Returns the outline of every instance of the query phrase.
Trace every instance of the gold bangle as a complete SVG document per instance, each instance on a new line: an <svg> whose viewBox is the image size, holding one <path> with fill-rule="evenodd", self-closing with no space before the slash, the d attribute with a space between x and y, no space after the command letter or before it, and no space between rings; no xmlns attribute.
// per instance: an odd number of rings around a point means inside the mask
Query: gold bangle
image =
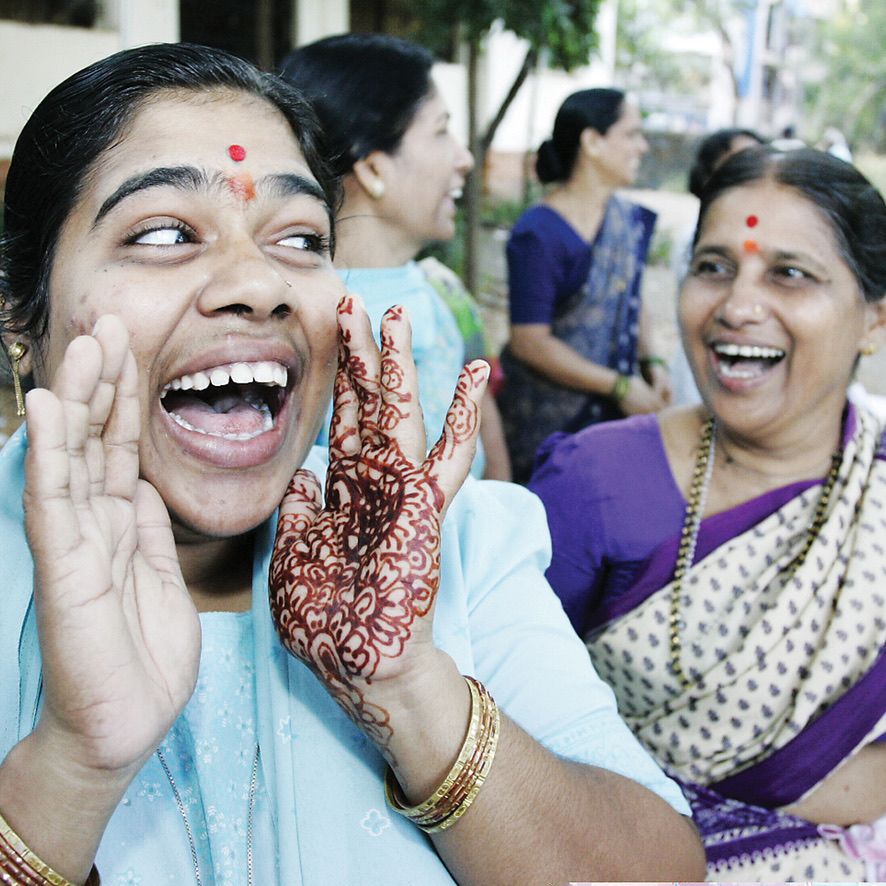
<svg viewBox="0 0 886 886"><path fill-rule="evenodd" d="M9 874L15 873L20 879L10 881L21 886L47 886L76 886L71 881L59 874L32 852L0 813L0 876L4 871ZM97 869L93 867L84 886L101 886ZM10 871L2 864L5 860L16 867L16 871ZM5 882L5 878L1 882Z"/></svg>
<svg viewBox="0 0 886 886"><path fill-rule="evenodd" d="M486 752L493 725L493 715L497 710L494 704L490 705L491 697L485 687L478 683L477 688L479 695L477 699L481 712L480 727L476 744L469 758L447 793L433 809L422 815L410 816L410 820L429 832L434 831L458 809L470 793L486 758Z"/></svg>
<svg viewBox="0 0 886 886"><path fill-rule="evenodd" d="M465 677L471 691L472 701L471 719L467 734L456 762L440 785L427 800L414 806L407 806L400 787L389 766L385 775L385 787L387 800L392 809L403 815L427 833L435 833L451 827L462 817L475 800L490 771L497 746L500 729L500 712L491 695L483 684L471 677Z"/></svg>

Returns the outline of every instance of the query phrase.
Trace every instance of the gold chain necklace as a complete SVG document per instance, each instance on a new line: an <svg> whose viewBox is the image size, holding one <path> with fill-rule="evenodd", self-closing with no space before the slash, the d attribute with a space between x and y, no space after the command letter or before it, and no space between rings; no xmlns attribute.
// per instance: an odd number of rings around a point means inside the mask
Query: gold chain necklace
<svg viewBox="0 0 886 886"><path fill-rule="evenodd" d="M684 577L693 564L706 497L712 475L716 445L716 420L711 416L702 426L700 444L694 467L671 588L669 616L669 631L671 670L685 690L692 684L682 665L682 649L680 609ZM831 455L831 465L818 500L812 522L807 530L805 542L801 550L785 569L789 581L805 560L825 521L828 505L838 477L843 454L841 446Z"/></svg>

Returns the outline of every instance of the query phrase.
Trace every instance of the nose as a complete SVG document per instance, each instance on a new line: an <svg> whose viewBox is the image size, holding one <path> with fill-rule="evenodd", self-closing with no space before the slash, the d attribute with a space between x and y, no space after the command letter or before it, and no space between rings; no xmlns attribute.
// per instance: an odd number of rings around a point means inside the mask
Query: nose
<svg viewBox="0 0 886 886"><path fill-rule="evenodd" d="M460 142L457 142L457 150L455 168L461 175L465 176L473 169L475 164L473 155L467 147Z"/></svg>
<svg viewBox="0 0 886 886"><path fill-rule="evenodd" d="M251 242L220 248L217 255L207 257L212 263L208 276L199 293L198 308L204 314L228 313L255 319L266 319L273 316L286 317L295 311L295 291L279 270L254 242Z"/></svg>
<svg viewBox="0 0 886 886"><path fill-rule="evenodd" d="M716 319L728 328L738 329L750 324L760 324L770 315L764 287L758 285L751 270L745 267L740 269L726 292L716 314Z"/></svg>
<svg viewBox="0 0 886 886"><path fill-rule="evenodd" d="M646 138L641 133L639 140L639 149L641 155L645 155L649 150L649 144Z"/></svg>

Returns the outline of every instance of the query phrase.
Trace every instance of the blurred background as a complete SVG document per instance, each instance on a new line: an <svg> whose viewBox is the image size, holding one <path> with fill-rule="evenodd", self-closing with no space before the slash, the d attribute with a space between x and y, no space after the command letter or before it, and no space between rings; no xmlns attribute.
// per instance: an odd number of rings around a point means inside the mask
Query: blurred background
<svg viewBox="0 0 886 886"><path fill-rule="evenodd" d="M643 290L653 310L663 352L675 345L674 307L677 285L672 268L674 253L692 229L697 202L686 192L686 178L698 138L725 125L753 128L765 136L826 148L838 143L882 192L886 192L886 0L254 0L0 0L0 191L18 132L33 108L52 86L87 64L122 48L159 41L187 41L223 47L272 71L289 48L347 30L388 32L424 42L441 59L436 78L452 110L454 130L471 145L478 162L461 208L460 237L435 253L464 277L483 308L494 347L500 346L506 333L507 294L502 253L510 224L541 193L532 173L534 148L549 135L557 107L570 92L590 86L614 85L631 91L640 102L651 147L632 197L659 212L659 222ZM886 354L864 359L859 376L871 391L886 394ZM11 392L0 369L0 442L12 430Z"/></svg>

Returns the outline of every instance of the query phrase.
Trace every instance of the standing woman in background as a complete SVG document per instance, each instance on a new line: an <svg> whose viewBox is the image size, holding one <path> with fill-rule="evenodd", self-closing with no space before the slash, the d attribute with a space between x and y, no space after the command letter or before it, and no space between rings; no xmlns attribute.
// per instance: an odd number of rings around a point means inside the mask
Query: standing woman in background
<svg viewBox="0 0 886 886"><path fill-rule="evenodd" d="M449 112L432 79L433 56L421 46L388 35L351 33L327 38L293 51L283 62L281 75L306 95L320 119L337 172L344 177L344 201L338 213L336 266L349 289L362 295L376 336L384 311L398 303L409 311L413 332L413 354L418 368L421 402L431 444L441 431L455 382L465 361L487 357L482 323L476 304L455 273L431 258L417 263L415 258L428 243L451 240L455 234L456 202L474 162L470 152L449 132ZM510 468L495 400L489 392L483 397L481 447L471 472L492 479L510 480Z"/></svg>
<svg viewBox="0 0 886 886"><path fill-rule="evenodd" d="M655 222L655 213L614 196L616 189L632 185L648 146L642 134L639 110L621 91L614 89L587 89L569 95L557 113L552 137L539 148L536 170L542 183L555 183L542 202L526 211L514 226L507 249L512 336L501 357L506 380L499 400L515 481L527 481L538 445L555 431L575 431L593 423L664 408L670 398L670 387L663 360L651 354L639 298L642 273Z"/></svg>

